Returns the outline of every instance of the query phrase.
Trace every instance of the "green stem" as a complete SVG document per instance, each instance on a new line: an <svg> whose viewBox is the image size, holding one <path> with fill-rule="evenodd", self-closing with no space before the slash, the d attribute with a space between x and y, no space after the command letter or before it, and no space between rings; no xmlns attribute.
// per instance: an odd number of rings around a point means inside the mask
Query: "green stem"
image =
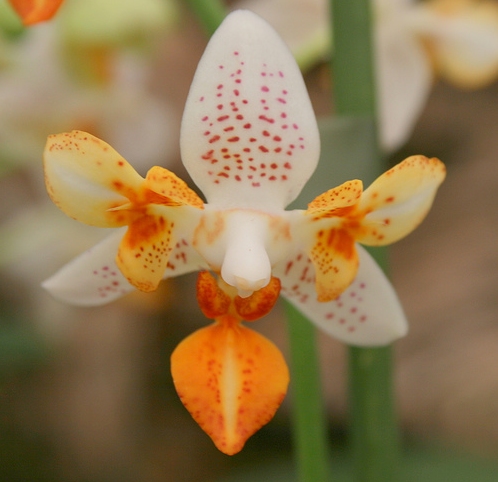
<svg viewBox="0 0 498 482"><path fill-rule="evenodd" d="M389 347L375 348L369 348L349 347L350 389L350 408L352 419L352 445L354 457L354 464L357 480L363 482L389 482L397 480L398 444L398 432L395 415L392 381L392 351Z"/></svg>
<svg viewBox="0 0 498 482"><path fill-rule="evenodd" d="M399 452L399 436L394 405L392 355L392 347L372 348L349 347L349 376L351 437L357 480L363 482L388 482L396 480ZM331 0L332 10L334 55L332 64L335 94L334 98L337 115L369 117L374 124L376 120L376 96L372 47L371 0ZM372 159L379 174L384 171L384 164L379 153L378 144L374 139L371 147ZM384 268L386 267L386 250L377 250L374 254Z"/></svg>
<svg viewBox="0 0 498 482"><path fill-rule="evenodd" d="M293 432L298 473L298 481L303 482L324 482L331 479L329 475L327 437L327 425L321 389L320 371L316 343L315 329L307 319L291 305L286 302L290 351L291 371Z"/></svg>
<svg viewBox="0 0 498 482"><path fill-rule="evenodd" d="M203 26L207 34L212 35L221 23L225 17L227 12L222 0L186 0L186 2L190 8L196 15Z"/></svg>
<svg viewBox="0 0 498 482"><path fill-rule="evenodd" d="M376 97L372 48L371 11L370 13L371 0L331 0L331 5L334 54L332 60L335 110L338 115L358 115L362 116L369 115L374 117L376 110Z"/></svg>

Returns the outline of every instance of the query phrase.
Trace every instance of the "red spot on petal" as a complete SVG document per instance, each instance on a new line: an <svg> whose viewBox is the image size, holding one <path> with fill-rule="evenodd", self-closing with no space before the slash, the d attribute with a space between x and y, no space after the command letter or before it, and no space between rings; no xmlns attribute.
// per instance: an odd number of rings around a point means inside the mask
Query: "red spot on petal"
<svg viewBox="0 0 498 482"><path fill-rule="evenodd" d="M262 120L269 123L273 123L275 122L274 119L270 118L265 115L261 115L258 117L261 121Z"/></svg>

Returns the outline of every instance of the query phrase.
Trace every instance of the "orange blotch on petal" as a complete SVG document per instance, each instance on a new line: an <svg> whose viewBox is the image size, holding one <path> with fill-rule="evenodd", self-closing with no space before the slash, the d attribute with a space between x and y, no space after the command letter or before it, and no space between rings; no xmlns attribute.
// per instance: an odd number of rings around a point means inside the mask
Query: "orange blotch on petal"
<svg viewBox="0 0 498 482"><path fill-rule="evenodd" d="M354 240L346 230L342 229L331 229L327 230L320 230L316 235L316 239L314 245L308 254L315 268L317 300L323 302L333 300L346 290L355 278L358 267L358 255L354 244Z"/></svg>
<svg viewBox="0 0 498 482"><path fill-rule="evenodd" d="M163 215L145 215L131 223L120 245L116 260L118 267L131 284L141 291L150 292L156 289L163 276L167 266L168 259L174 245L172 234L174 223L168 220Z"/></svg>
<svg viewBox="0 0 498 482"><path fill-rule="evenodd" d="M63 0L9 0L9 2L21 19L23 24L26 26L34 24L51 19L54 15L62 3Z"/></svg>
<svg viewBox="0 0 498 482"><path fill-rule="evenodd" d="M286 394L289 381L289 372L282 354L272 343L261 335L239 324L236 318L226 315L213 324L197 331L181 342L172 354L171 361L171 370L177 392L183 404L203 430L209 435L218 449L229 456L240 451L249 437L271 420Z"/></svg>
<svg viewBox="0 0 498 482"><path fill-rule="evenodd" d="M259 319L269 313L275 304L279 296L281 286L279 278L272 277L268 285L254 292L251 296L244 298L237 296L234 299L234 303L237 313L243 320L252 321Z"/></svg>

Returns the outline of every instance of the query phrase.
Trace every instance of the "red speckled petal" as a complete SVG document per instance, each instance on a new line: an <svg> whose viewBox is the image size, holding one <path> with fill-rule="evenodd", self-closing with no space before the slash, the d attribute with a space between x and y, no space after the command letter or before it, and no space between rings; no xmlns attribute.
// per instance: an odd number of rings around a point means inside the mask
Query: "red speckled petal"
<svg viewBox="0 0 498 482"><path fill-rule="evenodd" d="M315 289L313 265L304 253L297 256L289 264L277 266L273 273L280 278L282 285L281 294L293 304L323 331L346 343L361 346L378 346L388 344L407 333L408 325L402 308L392 285L373 259L360 245L356 246L359 256L359 267L356 277L350 286L335 300L324 302L317 301Z"/></svg>
<svg viewBox="0 0 498 482"><path fill-rule="evenodd" d="M263 208L267 210L283 208L296 197L315 169L319 154L319 136L315 118L301 74L291 54L273 29L264 21L249 11L238 10L230 14L212 37L198 66L186 104L181 131L181 149L183 162L195 182L203 191L210 204L220 207L242 207Z"/></svg>
<svg viewBox="0 0 498 482"><path fill-rule="evenodd" d="M24 25L27 26L51 19L52 18L62 3L63 0L9 0L9 2L20 17Z"/></svg>
<svg viewBox="0 0 498 482"><path fill-rule="evenodd" d="M115 259L119 244L124 233L124 228L118 230L98 244L82 254L66 265L51 277L43 282L43 287L49 291L55 298L75 305L92 306L108 303L135 289L122 275L116 264Z"/></svg>
<svg viewBox="0 0 498 482"><path fill-rule="evenodd" d="M111 227L122 226L130 220L125 216L118 215L112 209L126 204L135 199L145 181L112 147L92 135L78 131L73 132L53 135L48 138L44 153L44 168L47 191L55 204L68 215L84 223L101 227Z"/></svg>
<svg viewBox="0 0 498 482"><path fill-rule="evenodd" d="M282 354L271 342L259 334L241 325L233 317L227 316L221 318L217 323L197 331L182 341L172 354L171 367L175 387L182 402L199 425L211 438L219 450L226 454L231 455L240 451L249 437L271 420L286 394L289 378L288 370Z"/></svg>
<svg viewBox="0 0 498 482"><path fill-rule="evenodd" d="M445 178L446 172L444 164L436 158L429 159L423 156L411 156L379 177L364 193L359 204L358 212L367 214L361 222L361 227L355 235L356 241L368 245L383 245L393 243L413 231L423 220L431 207L438 188Z"/></svg>

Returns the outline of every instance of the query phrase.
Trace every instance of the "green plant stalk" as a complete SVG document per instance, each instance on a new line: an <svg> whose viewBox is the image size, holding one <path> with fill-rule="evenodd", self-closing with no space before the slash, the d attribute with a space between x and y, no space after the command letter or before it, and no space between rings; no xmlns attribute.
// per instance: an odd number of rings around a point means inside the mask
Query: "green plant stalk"
<svg viewBox="0 0 498 482"><path fill-rule="evenodd" d="M323 482L331 480L329 476L327 432L327 423L321 389L320 371L316 343L316 335L315 330L311 323L295 308L291 304L286 302L286 308L289 338L292 402L292 417L294 448L297 465L298 481L303 482Z"/></svg>
<svg viewBox="0 0 498 482"><path fill-rule="evenodd" d="M363 482L388 482L397 480L399 449L399 435L394 404L392 347L371 348L349 347L349 379L351 434L351 443L353 450L353 465L356 471L356 480ZM337 115L370 117L374 124L376 120L376 94L374 73L371 10L372 1L368 0L331 0L334 52L332 66L334 85L334 101ZM371 142L372 159L379 174L386 170L376 141ZM377 249L372 253L382 267L386 269L386 251Z"/></svg>
<svg viewBox="0 0 498 482"><path fill-rule="evenodd" d="M372 53L371 0L331 0L333 46L334 50L332 60L335 111L339 115L355 115L376 117L376 98L373 57ZM378 151L377 146L374 151Z"/></svg>
<svg viewBox="0 0 498 482"><path fill-rule="evenodd" d="M208 35L212 35L226 16L227 12L223 1L219 0L186 0L186 2L197 17L199 21Z"/></svg>

